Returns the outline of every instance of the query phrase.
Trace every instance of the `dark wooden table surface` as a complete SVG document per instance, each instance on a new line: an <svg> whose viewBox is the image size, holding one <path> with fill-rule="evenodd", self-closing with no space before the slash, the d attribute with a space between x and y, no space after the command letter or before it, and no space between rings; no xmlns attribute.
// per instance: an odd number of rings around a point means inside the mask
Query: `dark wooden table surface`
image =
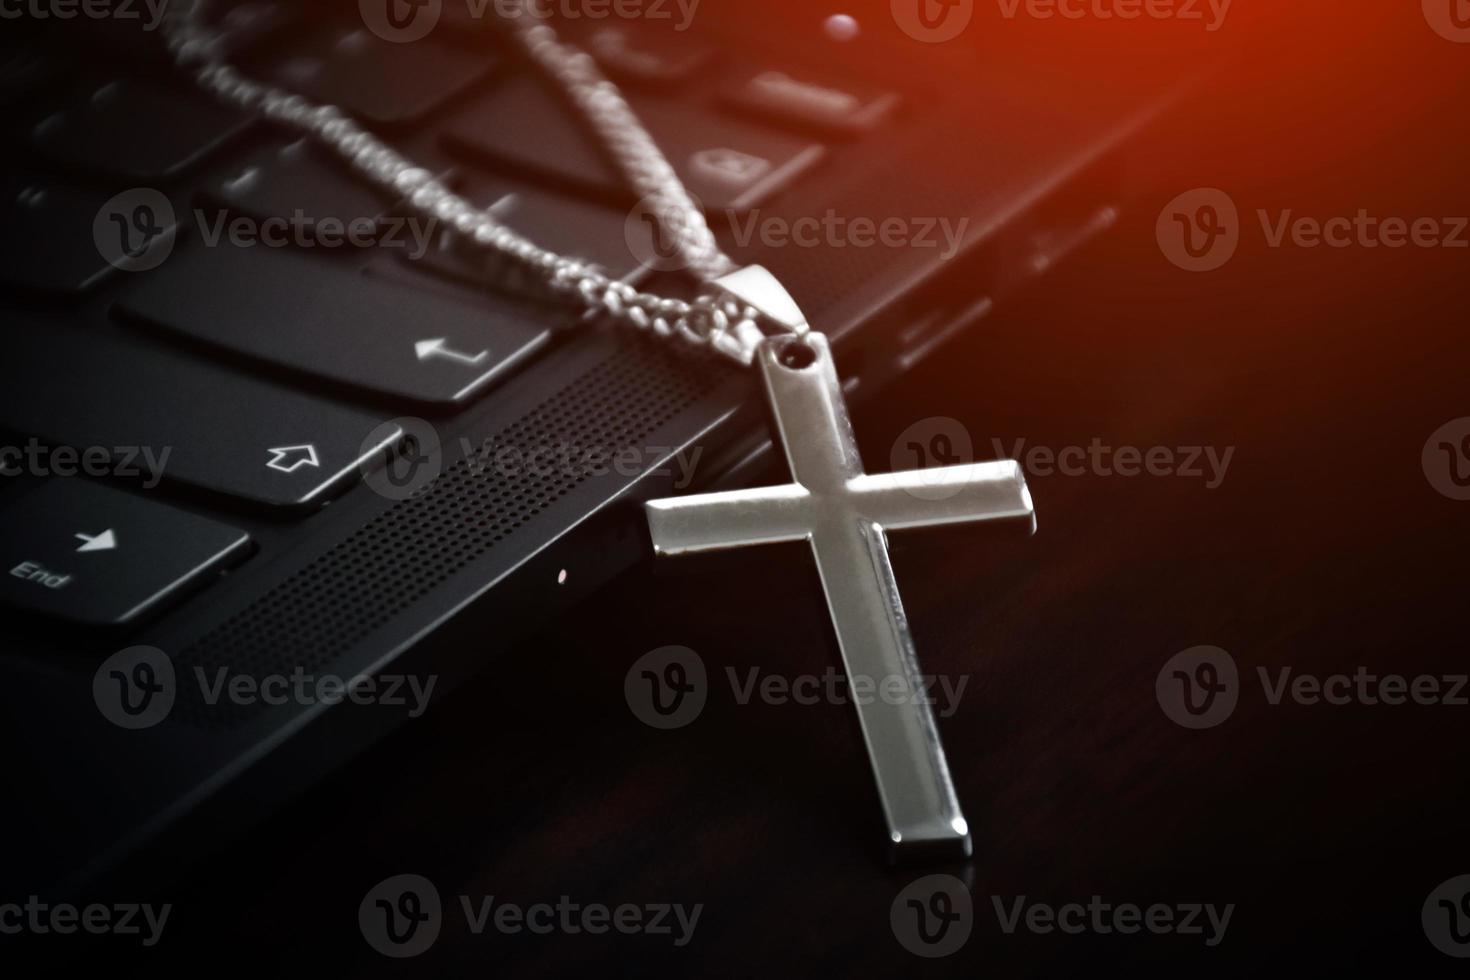
<svg viewBox="0 0 1470 980"><path fill-rule="evenodd" d="M682 975L1065 975L1095 963L1248 974L1288 962L1309 975L1350 972L1389 956L1410 976L1464 968L1428 945L1419 912L1431 888L1470 869L1464 826L1469 706L1270 704L1257 672L1464 674L1470 505L1436 493L1420 464L1425 439L1444 422L1470 414L1467 250L1270 247L1255 215L1466 215L1463 69L1470 50L1436 38L1410 10L1399 34L1359 29L1262 41L1246 69L1149 138L1142 194L1115 234L860 412L856 422L870 468L882 468L900 431L922 418L957 419L984 457L1001 444L1234 448L1225 478L1031 475L1041 526L1033 539L984 528L894 536L895 565L924 668L968 684L942 731L977 846L969 864L938 869L965 878L974 900L974 933L953 957L925 961L903 949L889 924L894 896L921 872L886 869L876 800L850 706L735 703L725 670L817 675L838 662L811 563L799 548L753 551L672 573L646 568L616 583L574 618L511 652L484 638L491 671L200 871L169 928L189 936L143 961L187 968L199 954L263 959L280 969L331 963L349 975L539 976L602 972ZM357 903L377 881L400 872L425 875L451 904L460 893L517 903L702 903L694 939L680 948L667 936L472 934L453 908L432 951L410 962L380 958L358 933ZM1094 894L1109 902L1235 904L1228 932L1214 948L1202 936L1005 933L992 901L1087 902ZM1162 258L1153 227L1165 201L1200 185L1228 190L1241 210L1243 241L1236 259L1212 274L1186 274ZM623 699L624 674L638 656L669 643L697 650L714 680L708 705L694 724L666 733L640 724ZM1154 682L1171 655L1203 643L1228 650L1240 670L1239 704L1225 723L1199 731L1178 726L1159 707Z"/></svg>

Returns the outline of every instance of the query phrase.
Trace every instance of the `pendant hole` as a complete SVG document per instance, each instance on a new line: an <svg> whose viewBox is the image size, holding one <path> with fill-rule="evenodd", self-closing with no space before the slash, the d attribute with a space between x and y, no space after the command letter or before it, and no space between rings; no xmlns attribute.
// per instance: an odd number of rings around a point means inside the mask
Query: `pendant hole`
<svg viewBox="0 0 1470 980"><path fill-rule="evenodd" d="M783 345L777 356L778 363L791 370L802 370L815 364L817 360L817 353L813 347L803 340L795 339Z"/></svg>

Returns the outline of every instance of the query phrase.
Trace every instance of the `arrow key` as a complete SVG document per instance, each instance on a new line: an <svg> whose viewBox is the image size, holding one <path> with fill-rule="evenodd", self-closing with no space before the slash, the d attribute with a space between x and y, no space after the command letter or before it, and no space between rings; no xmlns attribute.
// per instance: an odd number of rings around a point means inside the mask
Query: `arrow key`
<svg viewBox="0 0 1470 980"><path fill-rule="evenodd" d="M38 612L90 626L130 625L209 579L245 556L249 539L244 532L142 496L75 478L52 478L0 514L0 600Z"/></svg>

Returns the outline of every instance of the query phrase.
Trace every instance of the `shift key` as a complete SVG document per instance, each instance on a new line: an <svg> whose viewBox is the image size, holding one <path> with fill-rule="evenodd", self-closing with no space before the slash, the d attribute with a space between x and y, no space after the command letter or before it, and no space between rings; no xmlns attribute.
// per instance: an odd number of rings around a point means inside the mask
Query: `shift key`
<svg viewBox="0 0 1470 980"><path fill-rule="evenodd" d="M90 626L129 625L204 582L244 556L250 542L245 532L146 497L75 478L52 478L0 513L0 599L33 611Z"/></svg>
<svg viewBox="0 0 1470 980"><path fill-rule="evenodd" d="M117 459L149 458L159 461L160 473L149 476L195 486L257 504L297 508L320 502L357 479L361 467L376 464L402 436L402 429L368 414L220 368L177 351L125 342L113 336L58 332L51 324L15 322L7 344L7 383L0 386L0 427L51 444L90 453L99 448Z"/></svg>

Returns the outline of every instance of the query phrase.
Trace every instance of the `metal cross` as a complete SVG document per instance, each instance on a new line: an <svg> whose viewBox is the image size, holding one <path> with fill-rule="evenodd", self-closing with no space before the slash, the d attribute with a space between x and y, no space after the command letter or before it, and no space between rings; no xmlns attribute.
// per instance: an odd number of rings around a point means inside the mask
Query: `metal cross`
<svg viewBox="0 0 1470 980"><path fill-rule="evenodd" d="M884 812L895 857L968 857L971 846L968 825L960 810L916 658L887 550L885 530L1008 518L1036 521L1021 467L1013 461L988 462L884 475L865 475L825 336L811 332L802 337L776 337L762 343L757 358L795 483L785 485L658 500L646 504L654 548L659 555L675 555L775 542L810 541L850 683L862 677L870 691L887 691L884 697L854 698Z"/></svg>

